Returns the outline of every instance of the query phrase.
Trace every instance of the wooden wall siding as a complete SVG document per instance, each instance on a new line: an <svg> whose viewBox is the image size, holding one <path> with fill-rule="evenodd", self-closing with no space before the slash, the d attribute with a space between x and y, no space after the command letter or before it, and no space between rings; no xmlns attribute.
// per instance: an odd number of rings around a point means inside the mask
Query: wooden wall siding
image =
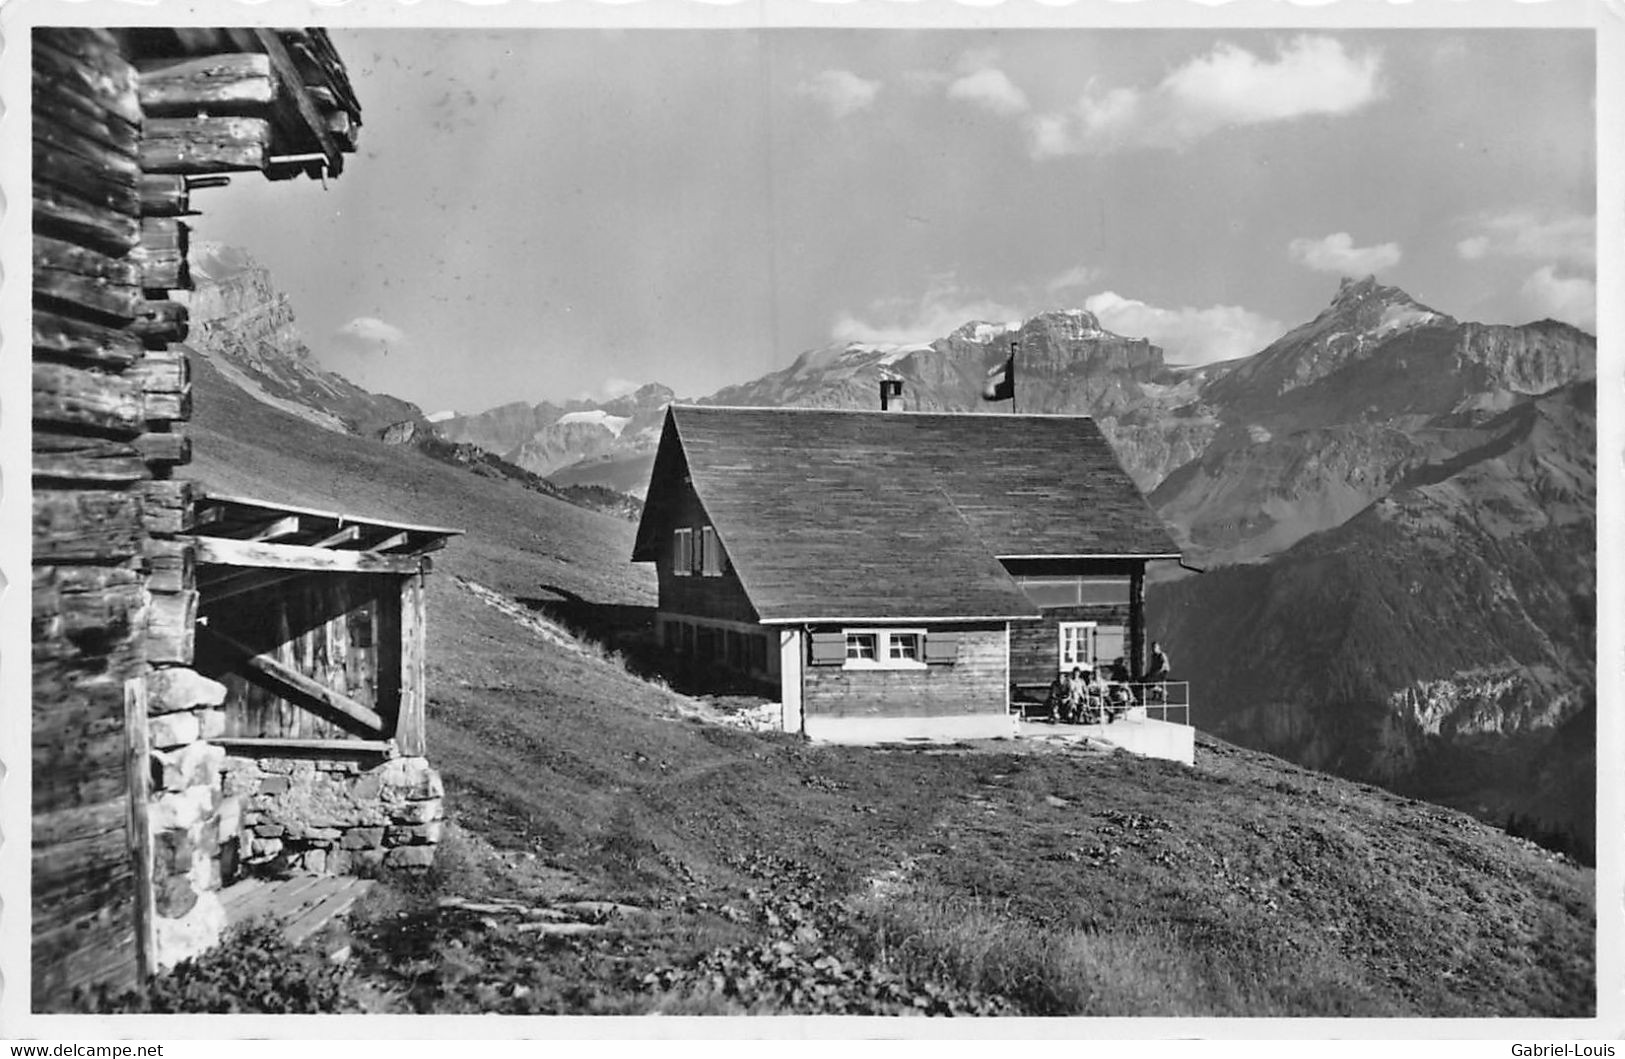
<svg viewBox="0 0 1625 1059"><path fill-rule="evenodd" d="M663 509L664 532L656 543L656 562L660 607L664 611L742 622L756 622L758 617L731 561L721 576L688 575L680 577L673 573L673 529L684 527L693 527L695 547L699 547L701 527L713 524L691 485L679 478L672 485Z"/></svg>
<svg viewBox="0 0 1625 1059"><path fill-rule="evenodd" d="M212 609L204 600L204 613L210 625L239 643L264 653L319 684L376 711L393 723L401 695L400 578L378 575L340 575L323 572L237 596ZM358 730L355 723L309 704L290 701L279 687L242 666L241 656L204 636L197 657L197 670L227 686L225 737L309 739L378 738Z"/></svg>
<svg viewBox="0 0 1625 1059"><path fill-rule="evenodd" d="M133 70L109 33L55 28L33 32L33 337L32 764L32 1003L37 1010L63 1006L74 986L102 980L129 985L137 971L136 839L131 814L145 809L131 799L125 684L144 670L145 585L144 550L147 537L138 484L152 475L135 442L146 431L140 379L131 370L143 353L140 342L124 332L141 300L140 269L128 256L139 243L139 118Z"/></svg>
<svg viewBox="0 0 1625 1059"><path fill-rule="evenodd" d="M953 626L959 637L958 651L953 665L934 665L918 670L847 670L838 666L804 666L802 681L803 712L808 717L850 718L933 717L1006 712L1007 685L1005 625Z"/></svg>
<svg viewBox="0 0 1625 1059"><path fill-rule="evenodd" d="M1100 624L1130 626L1133 618L1129 604L1114 604L1055 608L1045 608L1042 620L1016 623L1011 625L1011 681L1018 683L1052 682L1058 671L1059 655L1059 623L1066 621L1092 621Z"/></svg>

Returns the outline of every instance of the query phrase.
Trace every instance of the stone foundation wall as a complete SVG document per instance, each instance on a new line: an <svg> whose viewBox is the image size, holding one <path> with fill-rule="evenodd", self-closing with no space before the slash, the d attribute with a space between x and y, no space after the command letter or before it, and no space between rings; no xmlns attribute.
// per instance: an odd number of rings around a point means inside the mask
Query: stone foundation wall
<svg viewBox="0 0 1625 1059"><path fill-rule="evenodd" d="M226 751L206 741L224 732L224 686L182 665L151 670L147 677L147 728L151 777L148 820L152 857L154 961L162 970L215 945L226 927L226 915L221 899L223 843L230 838L233 825L221 784Z"/></svg>
<svg viewBox="0 0 1625 1059"><path fill-rule="evenodd" d="M235 850L241 869L249 874L295 872L326 874L361 874L380 867L422 869L432 864L443 826L443 788L439 774L421 757L376 758L358 755L347 757L226 758L223 801L234 822Z"/></svg>

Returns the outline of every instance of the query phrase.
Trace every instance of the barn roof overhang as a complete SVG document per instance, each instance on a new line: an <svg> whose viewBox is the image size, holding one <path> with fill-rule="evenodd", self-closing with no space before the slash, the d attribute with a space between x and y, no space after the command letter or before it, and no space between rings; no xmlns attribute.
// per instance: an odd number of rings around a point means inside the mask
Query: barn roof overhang
<svg viewBox="0 0 1625 1059"><path fill-rule="evenodd" d="M258 499L205 493L196 499L191 536L199 569L198 586L204 603L210 603L307 573L364 573L410 575L424 570L428 554L441 548L463 530L405 523L318 509L279 504Z"/></svg>

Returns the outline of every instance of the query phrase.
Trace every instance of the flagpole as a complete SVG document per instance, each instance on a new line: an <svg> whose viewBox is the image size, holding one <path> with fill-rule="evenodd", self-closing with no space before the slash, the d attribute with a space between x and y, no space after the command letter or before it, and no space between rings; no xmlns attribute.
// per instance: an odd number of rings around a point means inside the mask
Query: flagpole
<svg viewBox="0 0 1625 1059"><path fill-rule="evenodd" d="M1009 364L1011 391L1011 413L1016 414L1016 389L1015 356L1020 342L1012 340L1010 344L1010 355Z"/></svg>

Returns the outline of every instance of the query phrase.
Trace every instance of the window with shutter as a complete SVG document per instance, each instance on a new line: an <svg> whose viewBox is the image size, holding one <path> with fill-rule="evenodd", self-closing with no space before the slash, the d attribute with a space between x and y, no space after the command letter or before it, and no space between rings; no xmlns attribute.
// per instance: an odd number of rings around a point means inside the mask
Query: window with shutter
<svg viewBox="0 0 1625 1059"><path fill-rule="evenodd" d="M722 570L721 547L714 528L710 526L704 526L701 532L701 561L700 568L703 576L721 576Z"/></svg>
<svg viewBox="0 0 1625 1059"><path fill-rule="evenodd" d="M1094 661L1097 666L1109 665L1126 655L1126 629L1122 626L1109 626L1101 625L1095 629Z"/></svg>
<svg viewBox="0 0 1625 1059"><path fill-rule="evenodd" d="M810 637L810 665L841 665L847 657L846 638L844 634L839 632L813 632Z"/></svg>
<svg viewBox="0 0 1625 1059"><path fill-rule="evenodd" d="M924 661L928 664L936 665L945 664L954 664L957 659L959 640L959 634L954 632L944 632L932 631L925 637Z"/></svg>
<svg viewBox="0 0 1625 1059"><path fill-rule="evenodd" d="M674 531L673 560L673 573L677 576L688 576L691 572L693 564L693 531L689 528L681 528Z"/></svg>

